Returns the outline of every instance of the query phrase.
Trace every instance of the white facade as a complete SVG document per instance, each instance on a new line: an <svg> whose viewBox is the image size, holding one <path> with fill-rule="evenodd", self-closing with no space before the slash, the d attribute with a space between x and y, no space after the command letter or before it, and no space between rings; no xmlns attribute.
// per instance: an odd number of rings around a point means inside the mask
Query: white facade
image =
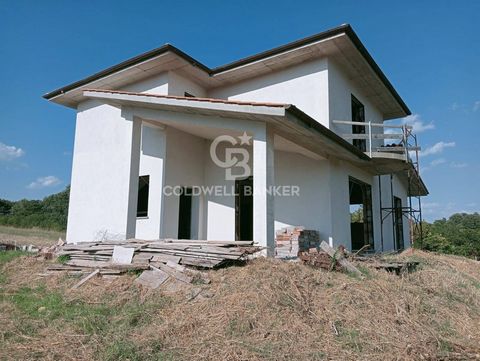
<svg viewBox="0 0 480 361"><path fill-rule="evenodd" d="M199 74L189 77L186 70L167 69L120 86L83 92L78 101L67 238L68 243L98 239L114 239L137 238L144 239L177 238L187 219L190 239L235 240L239 238L242 209L241 200L234 194L236 181L227 177L226 169L215 162L212 156L212 144L220 135L236 139L245 134L250 138L246 144L236 145L223 142L214 150L225 157L231 147L243 148L248 156L247 165L253 178L252 215L252 239L259 244L267 247L271 255L274 244L275 232L285 227L299 226L318 231L323 240L352 248L349 179L353 178L370 186L374 245L377 251L395 249L395 231L393 215L381 222L382 214L380 207L393 207L391 189L406 207L408 203L408 188L403 178L393 175L390 186L390 175L378 171L367 156L355 151L334 136L352 132L352 126L334 122L352 120L351 95L363 103L366 122L382 124L386 117L380 98L372 98L362 83L353 79L335 57L318 54L308 60L276 67L270 71L226 81L218 80L212 85L202 80ZM139 176L149 176L147 216L137 217ZM185 214L179 195L174 192L180 188L203 188L203 192L188 199L188 209ZM298 189L298 194L290 195L271 194L263 191L274 186ZM409 247L409 223L406 217L403 223L404 246ZM305 114L298 117L285 106L270 103L293 104ZM319 123L319 129L304 125L307 117ZM220 187L223 191L219 194L205 192L206 187ZM372 147L383 145L383 139L373 139ZM377 127L372 132L383 133L383 128Z"/></svg>

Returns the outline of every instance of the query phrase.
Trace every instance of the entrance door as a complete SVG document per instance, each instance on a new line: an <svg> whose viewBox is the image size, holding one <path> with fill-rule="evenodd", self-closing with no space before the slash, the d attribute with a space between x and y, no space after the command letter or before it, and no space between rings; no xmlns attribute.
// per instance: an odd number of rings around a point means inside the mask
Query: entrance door
<svg viewBox="0 0 480 361"><path fill-rule="evenodd" d="M179 198L179 207L178 230L178 239L191 239L191 231L192 209L192 193L191 188L183 188L182 192Z"/></svg>
<svg viewBox="0 0 480 361"><path fill-rule="evenodd" d="M372 198L371 193L371 186L350 176L349 181L350 212L351 216L351 234L352 250L358 250L366 245L370 245L372 251L374 249L373 232Z"/></svg>
<svg viewBox="0 0 480 361"><path fill-rule="evenodd" d="M395 226L396 250L400 250L404 249L404 243L403 222L403 215L402 202L400 198L398 197L394 197L394 208Z"/></svg>
<svg viewBox="0 0 480 361"><path fill-rule="evenodd" d="M253 177L249 177L245 179L235 181L235 238L237 241L242 240L253 240Z"/></svg>

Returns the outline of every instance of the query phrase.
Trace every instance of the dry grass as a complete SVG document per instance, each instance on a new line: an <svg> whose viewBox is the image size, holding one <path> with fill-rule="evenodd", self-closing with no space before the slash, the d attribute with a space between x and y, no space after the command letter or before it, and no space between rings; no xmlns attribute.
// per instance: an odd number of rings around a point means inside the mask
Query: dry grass
<svg viewBox="0 0 480 361"><path fill-rule="evenodd" d="M65 239L65 232L52 231L36 228L19 228L0 225L0 243L5 243L21 245L28 245L32 244L40 247L43 246L49 246L56 242L60 238Z"/></svg>
<svg viewBox="0 0 480 361"><path fill-rule="evenodd" d="M480 359L480 263L459 257L428 254L417 251L399 258L411 257L421 262L419 270L404 278L367 268L363 279L340 273L330 273L297 264L267 259L258 259L243 267L233 267L210 272L211 285L197 285L172 293L142 290L132 284L136 275L127 275L110 282L105 279L95 279L76 291L68 290L78 279L58 275L47 278L35 275L44 271L46 264L27 257L8 262L2 271L6 280L0 284L0 348L5 359L122 360L397 360ZM199 296L190 300L191 287L203 288ZM34 301L25 301L30 296Z"/></svg>

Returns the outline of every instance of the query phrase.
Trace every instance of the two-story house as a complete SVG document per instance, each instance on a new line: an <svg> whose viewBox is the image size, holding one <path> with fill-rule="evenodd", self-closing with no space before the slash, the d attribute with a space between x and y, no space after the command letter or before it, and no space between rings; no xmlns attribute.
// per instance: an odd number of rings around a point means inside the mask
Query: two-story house
<svg viewBox="0 0 480 361"><path fill-rule="evenodd" d="M253 240L273 252L276 231L284 227L299 226L318 231L322 239L357 250L367 243L375 250L401 249L410 245L411 198L429 194L410 155L419 149L407 141L412 135L409 126L386 128L383 121L408 116L410 111L348 24L212 69L171 45L166 45L133 58L45 95L48 100L75 109L77 113L67 235L67 242L127 238L156 239Z"/></svg>

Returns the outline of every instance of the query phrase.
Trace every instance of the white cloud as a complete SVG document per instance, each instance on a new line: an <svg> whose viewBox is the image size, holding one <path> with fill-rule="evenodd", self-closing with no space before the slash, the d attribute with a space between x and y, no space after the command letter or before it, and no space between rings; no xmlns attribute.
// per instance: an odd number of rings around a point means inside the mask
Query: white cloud
<svg viewBox="0 0 480 361"><path fill-rule="evenodd" d="M446 142L440 141L430 147L428 147L424 150L420 152L420 156L425 156L442 153L444 149L448 148L455 147L455 142Z"/></svg>
<svg viewBox="0 0 480 361"><path fill-rule="evenodd" d="M443 158L439 158L437 159L436 159L430 162L430 164L432 167L435 166L446 163L446 160Z"/></svg>
<svg viewBox="0 0 480 361"><path fill-rule="evenodd" d="M55 186L61 183L60 179L54 176L44 176L46 177L41 177L37 178L34 182L30 183L27 187L29 189L38 189Z"/></svg>
<svg viewBox="0 0 480 361"><path fill-rule="evenodd" d="M422 174L439 165L446 163L446 160L443 158L439 158L432 161L426 166L420 168Z"/></svg>
<svg viewBox="0 0 480 361"><path fill-rule="evenodd" d="M478 101L475 101L473 107L473 111L475 112L479 110L480 110L480 100L476 100Z"/></svg>
<svg viewBox="0 0 480 361"><path fill-rule="evenodd" d="M468 166L468 164L464 162L451 162L450 165L452 168L464 168Z"/></svg>
<svg viewBox="0 0 480 361"><path fill-rule="evenodd" d="M12 146L7 145L1 142L0 143L0 161L10 161L14 159L18 158L24 155L26 153L23 149Z"/></svg>
<svg viewBox="0 0 480 361"><path fill-rule="evenodd" d="M409 125L413 127L413 132L416 133L425 132L423 131L431 130L435 128L433 121L432 121L428 123L424 123L424 122L419 114L414 114L406 117L401 120L402 124Z"/></svg>
<svg viewBox="0 0 480 361"><path fill-rule="evenodd" d="M459 108L459 104L456 102L455 102L450 106L450 110L455 111Z"/></svg>

